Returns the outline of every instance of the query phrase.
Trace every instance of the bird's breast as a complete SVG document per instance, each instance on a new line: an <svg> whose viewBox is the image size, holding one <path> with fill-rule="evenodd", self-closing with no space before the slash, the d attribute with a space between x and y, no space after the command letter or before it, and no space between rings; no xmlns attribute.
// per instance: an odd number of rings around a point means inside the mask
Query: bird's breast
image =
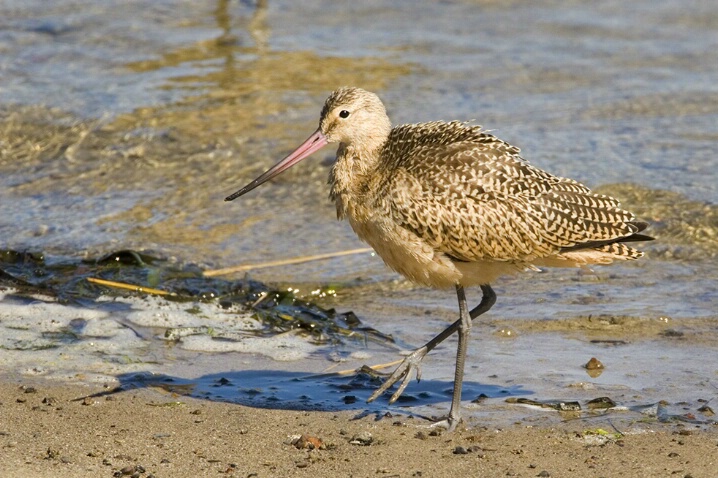
<svg viewBox="0 0 718 478"><path fill-rule="evenodd" d="M447 256L435 250L411 232L394 224L384 216L373 216L365 211L358 211L350 206L347 217L352 228L361 240L369 244L382 259L388 267L414 282L419 284L437 288L450 288L459 283L461 278L458 270Z"/></svg>

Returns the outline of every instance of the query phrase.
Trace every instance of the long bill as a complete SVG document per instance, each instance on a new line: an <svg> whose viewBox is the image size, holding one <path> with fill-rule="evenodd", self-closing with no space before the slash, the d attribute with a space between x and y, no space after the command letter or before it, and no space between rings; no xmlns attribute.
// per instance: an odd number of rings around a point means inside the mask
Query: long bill
<svg viewBox="0 0 718 478"><path fill-rule="evenodd" d="M291 167L320 149L328 143L327 139L319 128L313 134L294 151L251 182L231 195L225 198L225 201L231 201L243 195L259 186L270 179L280 174Z"/></svg>

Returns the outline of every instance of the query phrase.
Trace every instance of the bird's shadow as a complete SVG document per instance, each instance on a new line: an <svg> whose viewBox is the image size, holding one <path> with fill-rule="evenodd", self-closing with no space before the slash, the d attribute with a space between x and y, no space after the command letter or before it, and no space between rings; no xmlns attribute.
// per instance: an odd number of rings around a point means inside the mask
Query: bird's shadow
<svg viewBox="0 0 718 478"><path fill-rule="evenodd" d="M115 389L91 395L95 397L107 395L126 390L142 388L159 388L181 396L188 396L205 400L235 403L250 407L270 409L312 411L357 411L356 419L371 415L379 419L389 412L427 418L422 414L427 408L443 402L450 402L453 386L452 382L432 380L413 381L394 404L388 404L393 388L372 403L365 402L381 384L383 377L360 371L352 374L328 373L309 375L304 373L275 370L247 370L225 372L189 379L147 372L131 373L118 376L121 385ZM463 381L462 400L480 400L496 398L503 400L507 397L517 395L532 395L532 391L523 389L520 385L507 387Z"/></svg>

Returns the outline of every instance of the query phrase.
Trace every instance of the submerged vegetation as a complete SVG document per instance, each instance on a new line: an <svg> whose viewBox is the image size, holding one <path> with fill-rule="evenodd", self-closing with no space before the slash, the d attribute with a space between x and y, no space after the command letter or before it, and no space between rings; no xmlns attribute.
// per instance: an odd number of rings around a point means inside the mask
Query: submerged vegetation
<svg viewBox="0 0 718 478"><path fill-rule="evenodd" d="M253 314L265 326L258 334L269 335L295 330L305 333L316 343L340 342L347 338L384 341L392 339L364 326L353 312L340 313L295 296L292 290L282 291L273 289L259 282L247 279L231 280L205 277L201 269L192 265L179 266L163 259L132 250L121 250L90 260L46 258L43 253L0 250L0 287L14 288L19 295L31 296L37 294L54 297L61 303L89 306L101 297L156 294L169 301L182 302L211 302L223 309L237 310L241 314Z"/></svg>

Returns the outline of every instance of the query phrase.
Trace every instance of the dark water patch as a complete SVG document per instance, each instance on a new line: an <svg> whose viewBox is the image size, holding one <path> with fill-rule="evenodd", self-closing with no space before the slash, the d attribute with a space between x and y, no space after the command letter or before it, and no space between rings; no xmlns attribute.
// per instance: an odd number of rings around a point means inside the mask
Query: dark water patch
<svg viewBox="0 0 718 478"><path fill-rule="evenodd" d="M452 384L441 380L423 380L412 385L394 405L388 405L389 394L368 405L365 401L382 382L377 376L359 371L349 374L326 373L313 375L277 370L251 370L235 371L228 370L191 379L148 373L137 373L118 376L120 387L97 395L106 395L132 389L150 387L163 389L179 395L186 395L208 400L235 403L258 408L323 411L357 411L357 418L373 414L379 420L391 412L432 419L439 418L433 413L439 413L451 396ZM469 381L465 381L462 396L465 401L481 396L488 401L500 401L512 396L526 396L534 393L518 385L505 387Z"/></svg>

